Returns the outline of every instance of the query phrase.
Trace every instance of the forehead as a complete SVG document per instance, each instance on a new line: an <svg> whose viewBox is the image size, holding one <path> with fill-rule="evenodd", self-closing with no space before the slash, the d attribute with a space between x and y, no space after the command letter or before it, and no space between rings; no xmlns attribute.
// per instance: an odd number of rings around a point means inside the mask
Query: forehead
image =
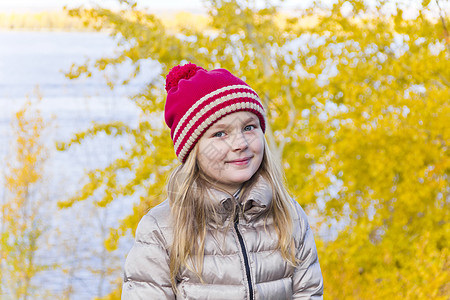
<svg viewBox="0 0 450 300"><path fill-rule="evenodd" d="M238 111L240 112L235 112L225 116L213 124L211 127L220 127L224 126L241 125L241 124L253 121L259 121L258 117L253 113L252 112L244 111Z"/></svg>

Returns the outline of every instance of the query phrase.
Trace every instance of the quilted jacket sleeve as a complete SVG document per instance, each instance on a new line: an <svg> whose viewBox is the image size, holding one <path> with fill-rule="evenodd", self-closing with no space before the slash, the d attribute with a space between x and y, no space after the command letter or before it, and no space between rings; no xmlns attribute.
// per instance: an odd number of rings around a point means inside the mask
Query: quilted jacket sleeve
<svg viewBox="0 0 450 300"><path fill-rule="evenodd" d="M147 213L141 220L137 228L135 242L126 259L124 270L124 282L122 290L122 299L126 300L145 299L175 299L170 280L169 271L169 257L165 246L166 242L161 230L155 218Z"/></svg>
<svg viewBox="0 0 450 300"><path fill-rule="evenodd" d="M300 262L295 271L293 277L293 299L323 299L323 280L312 230L311 229L308 223L306 215L301 207L295 202L300 225L300 237L299 241L300 241L297 251L297 257Z"/></svg>

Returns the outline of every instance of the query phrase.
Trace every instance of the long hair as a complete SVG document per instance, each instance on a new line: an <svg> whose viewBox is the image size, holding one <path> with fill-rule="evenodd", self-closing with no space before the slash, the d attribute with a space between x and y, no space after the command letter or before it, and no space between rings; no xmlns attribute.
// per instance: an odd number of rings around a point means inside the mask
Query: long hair
<svg viewBox="0 0 450 300"><path fill-rule="evenodd" d="M203 267L204 248L208 222L217 222L218 218L216 210L212 202L208 200L207 190L213 184L204 177L197 163L198 143L191 152L185 163L177 167L172 173L168 182L168 195L171 207L173 227L173 241L170 251L170 277L173 287L176 291L176 277L181 268L185 267L194 273L202 280L201 275ZM289 264L296 265L294 240L292 235L293 231L292 213L294 208L289 195L285 187L285 179L280 163L275 160L270 151L265 140L263 157L260 167L250 180L243 184L241 195L244 197L254 184L260 175L272 185L273 200L268 210L273 219L273 224L278 237L278 247L282 256ZM233 216L236 210L232 210Z"/></svg>

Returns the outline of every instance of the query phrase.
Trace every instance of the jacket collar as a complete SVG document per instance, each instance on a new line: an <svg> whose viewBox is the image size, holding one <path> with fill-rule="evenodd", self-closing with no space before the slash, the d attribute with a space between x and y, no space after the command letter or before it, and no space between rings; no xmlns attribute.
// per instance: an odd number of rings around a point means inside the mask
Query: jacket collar
<svg viewBox="0 0 450 300"><path fill-rule="evenodd" d="M233 205L239 205L239 209L243 212L244 219L248 222L257 218L268 210L272 201L273 194L271 186L268 181L261 176L260 175L251 189L247 194L247 196L238 198L236 203L234 203L229 194L213 188L209 189L209 192L211 199L218 209L218 213L227 218L233 209Z"/></svg>

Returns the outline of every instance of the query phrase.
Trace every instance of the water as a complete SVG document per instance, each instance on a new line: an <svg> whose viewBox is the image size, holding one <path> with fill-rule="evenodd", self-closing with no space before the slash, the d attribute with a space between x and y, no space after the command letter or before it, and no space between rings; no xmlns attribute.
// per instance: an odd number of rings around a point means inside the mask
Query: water
<svg viewBox="0 0 450 300"><path fill-rule="evenodd" d="M37 99L36 87L42 99L37 105L48 125L45 137L45 143L49 149L49 158L45 170L46 182L40 186L40 193L48 195L49 201L41 216L48 229L41 242L43 249L37 253L39 262L58 264L55 269L43 272L33 281L39 288L60 296L70 288L74 291L68 294L70 299L89 299L106 294L112 287L110 281L120 277L124 257L130 246L131 238L127 236L119 250L106 256L103 255L102 241L110 227L116 226L119 219L131 212L132 205L137 199L115 199L111 206L106 209L96 208L90 200L78 203L68 210L56 210L56 201L64 199L79 189L83 182L83 175L86 170L103 167L122 155L120 147L127 147L127 141L123 139L116 139L103 135L81 146L77 146L66 152L57 152L54 146L56 141L68 141L74 133L89 128L93 121L100 122L120 121L135 127L139 119L139 110L128 96L143 88L156 74L151 68L144 68L145 72L126 87L111 91L99 73L94 73L92 77L70 80L65 77L63 72L68 71L73 63L83 63L87 58L92 61L96 58L113 55L115 47L114 40L104 33L46 32L0 32L0 165L3 172L8 157L11 153L10 144L12 137L10 123L14 114L29 99ZM115 270L102 281L100 271L106 266ZM123 65L118 68L123 79L131 70L130 65ZM115 74L114 70L109 70L109 76ZM2 188L0 200L5 193Z"/></svg>
<svg viewBox="0 0 450 300"><path fill-rule="evenodd" d="M70 133L85 128L92 120L105 122L115 120L129 122L137 119L137 109L127 97L142 88L150 76L149 72L133 81L129 86L111 91L106 84L104 79L98 72L94 72L92 77L69 80L64 75L73 63L82 63L89 59L93 61L97 58L114 55L115 43L109 36L103 33L45 32L7 32L0 32L0 123L4 138L4 131L13 113L23 105L27 97L35 98L37 87L44 100L39 106L43 114L48 117L55 115L59 126L70 127L74 130L57 132L64 138ZM130 73L130 65L121 66L120 73L125 74Z"/></svg>

